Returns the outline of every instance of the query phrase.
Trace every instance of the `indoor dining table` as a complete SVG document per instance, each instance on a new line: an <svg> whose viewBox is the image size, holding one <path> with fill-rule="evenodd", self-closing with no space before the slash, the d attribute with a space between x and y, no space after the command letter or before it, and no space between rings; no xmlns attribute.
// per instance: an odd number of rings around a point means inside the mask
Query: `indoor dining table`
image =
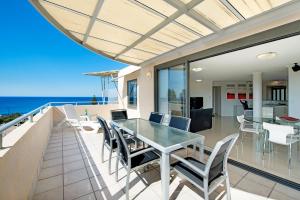
<svg viewBox="0 0 300 200"><path fill-rule="evenodd" d="M199 145L199 152L200 160L203 160L204 152L204 141L205 137L202 135L185 131L160 124L139 118L134 118L136 119L118 120L113 121L115 124L126 132L133 133L135 137L147 144L153 147L161 152L161 157L160 166L161 172L162 194L162 199L166 200L169 199L169 192L170 170L170 153L183 147L187 147L188 145L193 144Z"/></svg>

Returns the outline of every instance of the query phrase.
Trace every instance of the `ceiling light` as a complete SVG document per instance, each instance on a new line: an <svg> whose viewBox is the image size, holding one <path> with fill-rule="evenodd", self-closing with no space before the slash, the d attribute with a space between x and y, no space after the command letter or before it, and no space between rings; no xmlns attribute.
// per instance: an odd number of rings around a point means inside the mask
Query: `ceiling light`
<svg viewBox="0 0 300 200"><path fill-rule="evenodd" d="M278 55L277 54L276 52L266 52L268 53L264 53L257 55L257 58L261 60L269 60L274 58Z"/></svg>
<svg viewBox="0 0 300 200"><path fill-rule="evenodd" d="M196 82L202 82L202 80L201 79L197 79Z"/></svg>
<svg viewBox="0 0 300 200"><path fill-rule="evenodd" d="M195 72L199 72L203 70L201 67L196 67L191 69Z"/></svg>

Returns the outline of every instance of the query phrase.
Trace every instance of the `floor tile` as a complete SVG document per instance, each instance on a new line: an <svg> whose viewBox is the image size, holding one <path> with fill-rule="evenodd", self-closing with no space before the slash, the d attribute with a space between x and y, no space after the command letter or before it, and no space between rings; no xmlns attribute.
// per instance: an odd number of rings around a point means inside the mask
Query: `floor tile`
<svg viewBox="0 0 300 200"><path fill-rule="evenodd" d="M63 200L63 187L58 187L60 188L56 188L39 194L35 195L34 194L33 200Z"/></svg>
<svg viewBox="0 0 300 200"><path fill-rule="evenodd" d="M76 161L64 164L64 173L68 173L68 172L80 169L85 168L85 166L83 160L78 160L80 161Z"/></svg>
<svg viewBox="0 0 300 200"><path fill-rule="evenodd" d="M46 153L44 156L44 160L48 160L57 158L61 158L62 156L62 152L54 152L52 153Z"/></svg>
<svg viewBox="0 0 300 200"><path fill-rule="evenodd" d="M39 175L39 179L43 179L48 178L50 177L59 175L63 173L63 170L62 165L57 165L55 166L42 169L41 170Z"/></svg>
<svg viewBox="0 0 300 200"><path fill-rule="evenodd" d="M87 180L84 180L68 185L64 187L64 198L65 200L69 200L77 198L93 192L92 187L90 183L89 179L85 179Z"/></svg>
<svg viewBox="0 0 300 200"><path fill-rule="evenodd" d="M46 168L55 166L60 165L62 165L62 158L56 158L54 159L43 161L42 166L42 168Z"/></svg>
<svg viewBox="0 0 300 200"><path fill-rule="evenodd" d="M78 198L75 199L77 200L96 200L95 194L93 193L89 193L91 194L88 194Z"/></svg>
<svg viewBox="0 0 300 200"><path fill-rule="evenodd" d="M74 155L81 155L81 153L79 149L68 149L70 150L65 150L63 151L63 155L64 157Z"/></svg>
<svg viewBox="0 0 300 200"><path fill-rule="evenodd" d="M64 164L76 161L82 161L83 159L81 155L82 154L75 154L77 155L73 155L64 157L63 162Z"/></svg>
<svg viewBox="0 0 300 200"><path fill-rule="evenodd" d="M36 187L35 192L36 194L40 193L45 192L52 189L57 188L63 185L63 176L61 175L57 175L59 176L56 176L41 180L38 181Z"/></svg>
<svg viewBox="0 0 300 200"><path fill-rule="evenodd" d="M104 188L100 190L96 191L95 190L96 199L99 200L125 200L125 194L121 188L116 185L113 186ZM153 198L152 200L154 200Z"/></svg>
<svg viewBox="0 0 300 200"><path fill-rule="evenodd" d="M64 185L66 185L77 182L81 180L87 179L88 177L88 176L87 172L85 168L82 169L73 171L72 171L68 173L65 173L64 176Z"/></svg>

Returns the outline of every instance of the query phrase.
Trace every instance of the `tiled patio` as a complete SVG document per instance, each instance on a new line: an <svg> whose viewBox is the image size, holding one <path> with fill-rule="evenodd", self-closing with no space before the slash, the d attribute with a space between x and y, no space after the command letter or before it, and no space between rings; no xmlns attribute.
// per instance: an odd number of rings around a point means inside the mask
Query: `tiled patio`
<svg viewBox="0 0 300 200"><path fill-rule="evenodd" d="M114 167L114 162L111 176L108 172L108 165L107 158L103 164L100 159L101 151L102 134L94 134L85 132L77 134L71 127L56 127L53 131L44 158L38 182L36 184L35 193L33 199L37 200L41 199L45 200L50 199L64 200L75 199L86 199L90 200L97 199L125 199L125 170L121 169L119 175L119 182L115 182ZM230 180L232 186L231 193L234 200L276 199L281 200L287 199L294 200L299 199L300 192L251 173L242 169L229 165ZM159 165L154 163L150 166L131 173L131 180L130 199L160 199L161 191ZM182 181L178 176L171 179L170 190L170 199L202 199L202 192L197 189L186 181ZM223 188L219 188L218 190L210 195L210 199L226 199Z"/></svg>

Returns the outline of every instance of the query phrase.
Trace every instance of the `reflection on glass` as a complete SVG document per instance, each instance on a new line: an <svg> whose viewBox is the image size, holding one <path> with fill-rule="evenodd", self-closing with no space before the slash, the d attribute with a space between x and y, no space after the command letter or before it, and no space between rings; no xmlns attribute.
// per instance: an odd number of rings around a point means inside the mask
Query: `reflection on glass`
<svg viewBox="0 0 300 200"><path fill-rule="evenodd" d="M158 108L159 112L168 114L173 115L182 116L186 116L186 68L183 64L178 66L172 67L164 69L158 71Z"/></svg>

